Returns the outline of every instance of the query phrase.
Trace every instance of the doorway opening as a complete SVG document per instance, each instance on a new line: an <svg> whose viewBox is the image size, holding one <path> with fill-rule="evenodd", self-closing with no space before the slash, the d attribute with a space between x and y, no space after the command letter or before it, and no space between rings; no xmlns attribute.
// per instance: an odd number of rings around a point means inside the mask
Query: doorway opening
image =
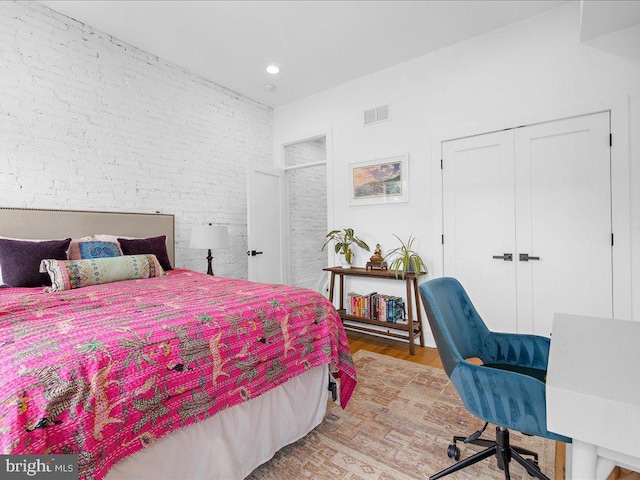
<svg viewBox="0 0 640 480"><path fill-rule="evenodd" d="M327 259L326 253L321 250L328 227L327 190L327 147L326 135L320 136L285 145L283 154L287 199L287 232L288 284L311 289L318 290Z"/></svg>

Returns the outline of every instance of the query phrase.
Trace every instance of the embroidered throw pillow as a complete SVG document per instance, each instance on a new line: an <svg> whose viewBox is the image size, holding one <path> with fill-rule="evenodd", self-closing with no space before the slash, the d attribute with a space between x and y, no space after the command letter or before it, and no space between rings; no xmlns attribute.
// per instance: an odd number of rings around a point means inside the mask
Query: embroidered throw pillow
<svg viewBox="0 0 640 480"><path fill-rule="evenodd" d="M69 249L68 255L70 260L76 260L96 258L102 258L122 256L122 251L117 243L93 240L81 240L72 240Z"/></svg>
<svg viewBox="0 0 640 480"><path fill-rule="evenodd" d="M40 272L47 273L51 280L51 287L46 288L44 292L53 292L125 280L150 278L164 275L164 272L155 255L131 255L125 256L76 260L63 260L43 259L40 265Z"/></svg>

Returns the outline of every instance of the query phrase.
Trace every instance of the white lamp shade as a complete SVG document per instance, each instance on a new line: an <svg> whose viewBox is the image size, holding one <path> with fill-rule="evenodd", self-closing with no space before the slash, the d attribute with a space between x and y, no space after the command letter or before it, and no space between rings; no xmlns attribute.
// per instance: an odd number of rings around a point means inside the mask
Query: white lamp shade
<svg viewBox="0 0 640 480"><path fill-rule="evenodd" d="M207 224L205 225L197 225L193 227L190 242L190 248L199 249L219 249L229 247L229 238L228 227L217 225Z"/></svg>

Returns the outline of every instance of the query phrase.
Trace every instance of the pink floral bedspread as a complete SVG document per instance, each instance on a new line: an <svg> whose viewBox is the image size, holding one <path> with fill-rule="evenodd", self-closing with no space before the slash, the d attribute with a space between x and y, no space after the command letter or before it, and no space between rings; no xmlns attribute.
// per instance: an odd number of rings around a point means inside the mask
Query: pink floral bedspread
<svg viewBox="0 0 640 480"><path fill-rule="evenodd" d="M163 277L106 284L47 294L38 289L0 289L0 454L23 454L58 453L79 454L80 478L102 479L115 463L175 429L211 417L216 412L259 395L316 366L328 364L340 381L341 403L345 407L356 383L356 375L341 321L332 305L323 297L310 290L214 277L184 270L176 270Z"/></svg>

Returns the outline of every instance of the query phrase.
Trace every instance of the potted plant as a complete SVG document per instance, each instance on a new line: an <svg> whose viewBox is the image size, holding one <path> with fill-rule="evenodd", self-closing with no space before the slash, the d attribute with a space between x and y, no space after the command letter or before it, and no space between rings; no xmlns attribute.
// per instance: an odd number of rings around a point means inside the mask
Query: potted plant
<svg viewBox="0 0 640 480"><path fill-rule="evenodd" d="M394 271L397 279L400 275L403 280L408 272L413 272L417 273L422 272L427 273L427 266L419 254L412 249L415 238L411 235L406 243L401 240L395 233L394 236L400 241L401 246L394 249L387 253L385 257L385 261L388 261L389 269Z"/></svg>
<svg viewBox="0 0 640 480"><path fill-rule="evenodd" d="M333 230L328 233L325 238L327 239L322 248L322 252L331 241L335 242L334 248L336 253L339 254L340 262L343 268L350 268L353 258L353 252L350 245L354 244L367 251L370 251L369 246L363 241L356 237L352 228L346 228L342 230Z"/></svg>

